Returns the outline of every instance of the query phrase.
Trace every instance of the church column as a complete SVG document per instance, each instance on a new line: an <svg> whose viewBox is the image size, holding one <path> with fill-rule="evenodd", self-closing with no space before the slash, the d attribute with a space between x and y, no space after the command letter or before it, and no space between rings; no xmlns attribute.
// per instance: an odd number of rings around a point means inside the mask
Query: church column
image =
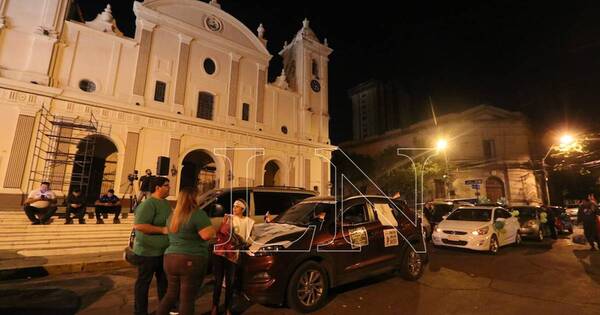
<svg viewBox="0 0 600 315"><path fill-rule="evenodd" d="M311 183L311 160L309 159L304 159L304 186L307 190L311 190L312 188L310 187Z"/></svg>
<svg viewBox="0 0 600 315"><path fill-rule="evenodd" d="M25 167L27 163L30 145L34 129L35 116L20 114L18 117L17 124L12 145L3 186L5 188L21 188L24 177Z"/></svg>
<svg viewBox="0 0 600 315"><path fill-rule="evenodd" d="M264 155L258 155L259 153L257 152L257 156L255 156L255 178L254 185L256 186L265 184L264 183L264 170L263 165L264 159Z"/></svg>
<svg viewBox="0 0 600 315"><path fill-rule="evenodd" d="M170 192L170 196L174 196L177 194L176 187L177 187L178 175L180 175L181 169L178 168L178 164L181 141L181 136L170 139L169 153L170 164L171 164L168 176L170 182L171 188ZM177 169L178 173L174 174L171 173L171 168Z"/></svg>
<svg viewBox="0 0 600 315"><path fill-rule="evenodd" d="M257 92L257 123L264 123L264 99L265 91L266 77L266 73L264 65L260 64L258 65L259 69L258 73Z"/></svg>
<svg viewBox="0 0 600 315"><path fill-rule="evenodd" d="M230 63L231 68L229 86L228 115L232 117L236 117L237 113L237 102L238 92L239 70L239 62L241 57L242 56L234 53L230 53Z"/></svg>
<svg viewBox="0 0 600 315"><path fill-rule="evenodd" d="M121 182L120 193L126 193L128 186L129 182L127 176L135 170L137 154L139 142L139 132L128 132L127 134L122 174ZM139 174L140 176L143 174ZM131 191L127 192L130 193Z"/></svg>
<svg viewBox="0 0 600 315"><path fill-rule="evenodd" d="M139 105L143 104L143 100L145 91L150 55L152 40L152 34L156 24L143 20L139 20L138 25L139 32L136 38L139 38L139 48L133 87L133 93Z"/></svg>
<svg viewBox="0 0 600 315"><path fill-rule="evenodd" d="M327 162L322 162L321 171L321 181L320 194L325 196L329 195L329 163Z"/></svg>
<svg viewBox="0 0 600 315"><path fill-rule="evenodd" d="M295 171L295 157L290 157L289 160L289 186L293 186L294 187L296 186Z"/></svg>
<svg viewBox="0 0 600 315"><path fill-rule="evenodd" d="M184 105L185 101L185 94L187 83L187 79L189 64L190 44L193 38L183 34L179 34L179 49L178 60L177 73L175 95L175 99L174 101L176 105Z"/></svg>

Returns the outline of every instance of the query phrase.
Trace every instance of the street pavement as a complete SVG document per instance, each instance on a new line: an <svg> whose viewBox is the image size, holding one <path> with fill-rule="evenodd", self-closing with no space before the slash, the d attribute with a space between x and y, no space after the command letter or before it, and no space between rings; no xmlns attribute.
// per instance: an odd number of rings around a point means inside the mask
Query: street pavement
<svg viewBox="0 0 600 315"><path fill-rule="evenodd" d="M600 314L600 251L591 252L587 245L573 244L569 236L562 236L559 240L525 241L518 247L503 247L496 256L475 252L442 248L431 248L431 260L422 278L416 282L408 282L391 273L331 290L330 303L315 314L439 314ZM6 281L0 283L0 314L76 314L87 315L133 314L133 289L136 273L131 267L97 273L85 273ZM196 314L204 314L209 312L212 287L212 281L208 278L196 303ZM245 305L244 314L294 314L289 308L255 305ZM156 292L153 286L150 298L151 311L157 306ZM31 312L23 311L25 307Z"/></svg>

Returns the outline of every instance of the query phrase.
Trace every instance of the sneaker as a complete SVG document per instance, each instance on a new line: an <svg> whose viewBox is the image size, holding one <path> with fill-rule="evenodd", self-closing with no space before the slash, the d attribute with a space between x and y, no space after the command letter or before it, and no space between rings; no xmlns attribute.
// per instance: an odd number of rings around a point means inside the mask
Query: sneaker
<svg viewBox="0 0 600 315"><path fill-rule="evenodd" d="M120 218L114 218L113 223L114 224L119 224L122 222L118 219Z"/></svg>
<svg viewBox="0 0 600 315"><path fill-rule="evenodd" d="M169 312L169 315L179 315L179 312L175 310L173 310Z"/></svg>
<svg viewBox="0 0 600 315"><path fill-rule="evenodd" d="M41 223L44 225L48 225L52 223L54 221L53 218L51 218Z"/></svg>
<svg viewBox="0 0 600 315"><path fill-rule="evenodd" d="M36 222L32 222L31 225L41 225L41 222L39 221L34 221Z"/></svg>
<svg viewBox="0 0 600 315"><path fill-rule="evenodd" d="M99 218L98 220L97 218L96 224L104 224L104 223L103 219Z"/></svg>

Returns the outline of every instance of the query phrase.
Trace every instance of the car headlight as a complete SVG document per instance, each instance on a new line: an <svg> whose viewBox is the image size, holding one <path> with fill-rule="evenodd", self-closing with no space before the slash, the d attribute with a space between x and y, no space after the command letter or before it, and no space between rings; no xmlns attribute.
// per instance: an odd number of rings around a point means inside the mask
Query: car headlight
<svg viewBox="0 0 600 315"><path fill-rule="evenodd" d="M484 227L482 228L481 228L477 230L472 232L473 235L484 235L488 233L489 231L489 227Z"/></svg>
<svg viewBox="0 0 600 315"><path fill-rule="evenodd" d="M267 246L261 247L258 251L254 253L254 256L270 256L284 249L284 246L282 245L269 245Z"/></svg>
<svg viewBox="0 0 600 315"><path fill-rule="evenodd" d="M436 232L441 233L442 231L442 229L440 228L436 228Z"/></svg>

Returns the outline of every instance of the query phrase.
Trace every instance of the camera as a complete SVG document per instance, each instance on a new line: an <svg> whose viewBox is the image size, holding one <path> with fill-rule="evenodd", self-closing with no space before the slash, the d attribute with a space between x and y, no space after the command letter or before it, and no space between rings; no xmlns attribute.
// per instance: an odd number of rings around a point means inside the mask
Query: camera
<svg viewBox="0 0 600 315"><path fill-rule="evenodd" d="M128 177L128 181L132 183L134 180L138 180L138 170L134 170L134 172L129 174L128 173L127 179Z"/></svg>

